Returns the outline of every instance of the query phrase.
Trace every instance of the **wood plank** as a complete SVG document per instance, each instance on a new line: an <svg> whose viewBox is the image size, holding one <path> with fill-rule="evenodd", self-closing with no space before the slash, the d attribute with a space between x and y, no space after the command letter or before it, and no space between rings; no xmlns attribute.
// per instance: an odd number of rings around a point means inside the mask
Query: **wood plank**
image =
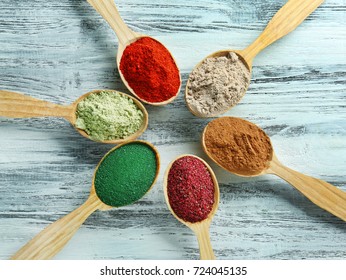
<svg viewBox="0 0 346 280"><path fill-rule="evenodd" d="M192 153L201 156L212 166L220 183L221 199L219 209L211 226L211 239L217 259L345 259L346 224L315 206L285 182L273 176L266 176L250 179L240 178L221 170L209 160L203 152L200 143L201 132L208 121L191 116L185 105L182 93L175 102L163 108L147 107L150 119L148 129L140 138L150 141L158 147L162 160L162 168L159 179L153 190L137 204L92 215L55 259L199 259L197 242L192 232L175 220L166 207L162 189L163 172L170 161L179 154ZM251 85L242 102L226 114L245 118L261 126L270 136L279 159L288 166L302 172L325 180L346 191L346 140L345 3L341 0L327 1L293 32L266 49L255 58ZM118 43L114 33L85 0L73 1L19 1L1 0L0 8L0 88L26 93L34 97L62 104L69 104L85 92L100 88L112 88L127 92L116 69L115 58ZM87 198L94 169L100 159L113 146L94 143L83 138L65 120L52 118L19 120L0 118L0 259L7 259L46 226L79 206ZM153 36L161 41L172 51L182 71L183 87L192 68L205 56L219 49L244 48L258 36L270 19L286 0L210 1L118 0L116 3L123 18L135 31Z"/></svg>

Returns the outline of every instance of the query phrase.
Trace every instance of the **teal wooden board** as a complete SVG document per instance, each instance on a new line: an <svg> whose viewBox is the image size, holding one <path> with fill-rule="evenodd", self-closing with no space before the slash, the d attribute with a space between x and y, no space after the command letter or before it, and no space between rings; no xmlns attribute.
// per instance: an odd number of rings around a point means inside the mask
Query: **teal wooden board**
<svg viewBox="0 0 346 280"><path fill-rule="evenodd" d="M93 214L55 259L199 259L197 240L191 231L173 218L166 206L163 195L163 175L168 163L182 153L198 154L212 166L220 183L221 197L219 209L210 228L212 243L217 259L346 259L346 223L320 209L282 180L270 175L249 179L236 177L222 170L210 161L203 152L200 142L201 132L209 120L196 118L187 110L183 96L186 80L193 67L205 56L220 49L243 49L259 35L273 15L286 1L281 0L263 1L216 0L212 1L119 0L115 1L124 20L134 30L154 37L166 45L174 55L182 73L183 85L180 95L173 103L163 107L146 106L150 116L148 130L139 138L152 142L161 151L162 167L158 181L151 192L136 204L122 208ZM270 136L279 159L288 166L303 173L323 179L346 191L346 71L346 43L345 0L328 0L293 32L267 48L255 58L251 85L242 102L225 115L241 117L260 125ZM115 62L118 42L114 33L103 19L84 0L68 1L19 1L1 0L0 8L0 88L25 93L31 96L61 104L68 104L92 89L110 88L129 93L120 79ZM7 259L45 227L82 204L88 196L94 169L101 158L113 146L94 143L82 137L64 120L51 118L37 119L0 119L0 259Z"/></svg>

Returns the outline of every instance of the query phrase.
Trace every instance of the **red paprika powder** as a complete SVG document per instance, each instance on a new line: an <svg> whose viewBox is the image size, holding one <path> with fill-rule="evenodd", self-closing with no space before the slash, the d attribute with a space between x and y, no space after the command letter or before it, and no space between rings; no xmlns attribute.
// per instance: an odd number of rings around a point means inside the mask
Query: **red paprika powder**
<svg viewBox="0 0 346 280"><path fill-rule="evenodd" d="M176 215L185 221L193 223L202 221L202 220L206 219L213 208L215 187L212 177L208 169L202 161L195 157L191 156L185 156L176 160L172 165L168 173L167 186L167 193L170 205Z"/></svg>
<svg viewBox="0 0 346 280"><path fill-rule="evenodd" d="M139 98L150 103L158 103L166 101L177 95L181 83L179 70L173 58L167 49L160 42L148 37L143 37L126 47L123 53L120 63L120 71L128 84Z"/></svg>

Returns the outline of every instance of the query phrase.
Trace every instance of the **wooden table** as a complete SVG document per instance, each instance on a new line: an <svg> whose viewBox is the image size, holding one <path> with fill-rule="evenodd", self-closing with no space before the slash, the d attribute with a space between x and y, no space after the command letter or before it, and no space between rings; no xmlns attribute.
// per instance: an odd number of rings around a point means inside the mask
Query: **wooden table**
<svg viewBox="0 0 346 280"><path fill-rule="evenodd" d="M134 205L105 212L95 212L55 259L199 259L199 253L196 238L190 230L175 220L166 207L162 187L165 168L174 157L184 153L196 154L209 162L214 170L220 183L221 203L211 226L211 238L217 259L346 259L346 224L313 204L284 181L271 175L250 179L240 178L223 171L209 160L203 152L200 143L201 132L209 120L194 117L186 108L182 91L176 101L168 106L159 108L147 106L150 116L148 130L141 137L157 146L161 154L162 168L158 182L147 196ZM331 0L326 2L294 31L259 54L254 63L252 82L248 92L240 104L225 115L241 117L256 123L269 134L279 159L288 166L302 172L325 180L346 191L346 105L345 66L346 62L345 1ZM62 104L68 104L92 89L110 88L128 92L121 82L115 62L118 40L107 24L84 0L36 1L19 1L1 0L0 8L0 88L25 93L34 97ZM0 119L0 259L7 259L42 229L74 209L85 201L88 195L95 166L112 146L95 143L83 138L65 120L52 118L36 119ZM242 49L257 37L285 0L217 1L117 0L117 5L125 21L136 31L153 36L165 44L174 55L181 69L184 89L188 75L196 63L209 53L225 48Z"/></svg>

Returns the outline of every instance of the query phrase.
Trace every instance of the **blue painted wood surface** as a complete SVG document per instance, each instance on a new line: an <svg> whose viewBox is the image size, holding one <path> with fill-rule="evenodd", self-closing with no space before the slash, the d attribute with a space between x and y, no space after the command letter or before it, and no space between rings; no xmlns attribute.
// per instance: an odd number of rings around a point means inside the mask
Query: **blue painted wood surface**
<svg viewBox="0 0 346 280"><path fill-rule="evenodd" d="M175 157L184 153L192 153L200 156L210 163L220 183L221 203L210 229L212 244L218 259L346 259L346 224L313 204L292 187L280 179L270 175L250 179L240 178L223 171L210 161L203 152L200 143L201 132L209 120L193 117L186 108L183 97L183 90L189 73L204 56L220 49L243 49L258 36L275 13L286 1L282 0L260 1L221 0L217 1L117 0L116 4L124 20L135 31L155 37L167 46L176 58L182 73L183 85L180 95L172 104L159 108L147 106L150 116L149 128L141 137L157 146L161 154L162 168L158 182L147 196L134 205L108 211L94 213L55 259L199 259L199 253L196 238L190 230L175 220L166 207L162 189L163 174L168 163ZM325 180L346 191L346 70L345 0L329 0L319 8L293 32L266 49L255 58L251 85L243 101L225 115L245 118L261 126L270 136L279 159L286 165L299 171ZM35 1L19 1L1 0L0 5L0 88L25 93L34 97L62 104L71 103L84 93L94 89L110 88L128 92L121 82L115 62L118 42L113 32L102 18L83 0ZM89 192L94 169L101 158L113 146L98 144L83 138L64 120L51 118L37 119L0 119L0 259L7 259L46 226L73 210L85 201Z"/></svg>

